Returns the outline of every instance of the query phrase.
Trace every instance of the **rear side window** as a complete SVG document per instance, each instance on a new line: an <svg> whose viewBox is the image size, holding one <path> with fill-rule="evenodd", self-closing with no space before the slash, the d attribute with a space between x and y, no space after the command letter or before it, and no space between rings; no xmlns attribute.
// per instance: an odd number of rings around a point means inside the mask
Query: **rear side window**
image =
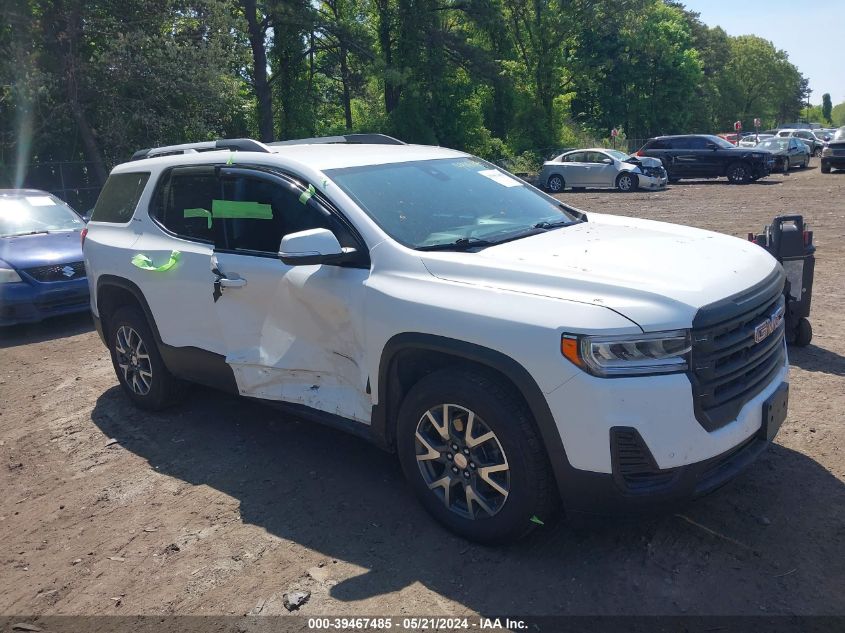
<svg viewBox="0 0 845 633"><path fill-rule="evenodd" d="M665 139L654 139L646 144L644 150L666 150L671 149L671 145L669 141Z"/></svg>
<svg viewBox="0 0 845 633"><path fill-rule="evenodd" d="M212 222L212 208L213 200L220 198L220 184L213 166L173 168L165 177L163 184L158 190L152 213L153 217L168 230L187 239L212 243L222 243L222 228L219 223Z"/></svg>
<svg viewBox="0 0 845 633"><path fill-rule="evenodd" d="M97 222L127 223L131 218L150 176L149 172L111 174L98 198L90 220Z"/></svg>

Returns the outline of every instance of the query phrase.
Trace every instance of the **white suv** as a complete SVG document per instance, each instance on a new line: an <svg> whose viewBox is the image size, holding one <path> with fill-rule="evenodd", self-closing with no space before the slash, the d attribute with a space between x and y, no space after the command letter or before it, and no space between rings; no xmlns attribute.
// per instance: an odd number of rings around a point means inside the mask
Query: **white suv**
<svg viewBox="0 0 845 633"><path fill-rule="evenodd" d="M627 512L705 494L728 481L768 445L785 417L788 391L783 316L784 270L764 249L736 238L682 226L578 211L473 156L444 148L408 145L376 134L268 145L244 139L145 150L112 171L89 222L84 251L95 319L125 393L139 406L154 409L173 403L187 381L286 405L294 414L363 434L398 455L406 476L428 511L454 531L483 543L512 539L553 518L560 500L567 511Z"/></svg>

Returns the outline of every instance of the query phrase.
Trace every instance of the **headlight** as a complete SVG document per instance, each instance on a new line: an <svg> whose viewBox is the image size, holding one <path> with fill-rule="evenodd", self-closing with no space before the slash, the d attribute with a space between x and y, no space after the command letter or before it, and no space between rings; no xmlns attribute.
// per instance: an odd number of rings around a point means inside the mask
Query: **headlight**
<svg viewBox="0 0 845 633"><path fill-rule="evenodd" d="M15 270L11 269L4 268L0 268L0 283L9 283L18 282L22 281L21 278Z"/></svg>
<svg viewBox="0 0 845 633"><path fill-rule="evenodd" d="M595 336L563 335L561 342L561 351L566 358L584 370L596 376L605 377L671 373L685 371L688 367L688 360L691 347L689 331L685 330L677 330L633 335Z"/></svg>
<svg viewBox="0 0 845 633"><path fill-rule="evenodd" d="M832 156L833 154L833 149L829 147L824 147L822 150L822 156Z"/></svg>

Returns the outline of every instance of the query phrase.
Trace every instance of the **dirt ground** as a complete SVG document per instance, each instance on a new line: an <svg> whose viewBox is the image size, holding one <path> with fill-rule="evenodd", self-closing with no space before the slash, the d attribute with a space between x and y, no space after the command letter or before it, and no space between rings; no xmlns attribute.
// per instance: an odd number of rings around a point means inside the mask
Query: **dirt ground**
<svg viewBox="0 0 845 633"><path fill-rule="evenodd" d="M0 614L283 614L282 593L292 589L310 590L311 599L299 612L306 615L786 614L845 614L845 331L842 326L845 303L845 173L822 175L815 160L811 169L739 187L720 181L685 182L658 193L577 192L559 196L579 208L688 224L740 236L759 229L778 213L802 213L814 228L818 252L812 321L815 333L811 347L791 350L790 415L771 449L737 481L675 515L639 521L546 526L528 540L500 549L469 544L439 528L414 500L393 457L352 436L285 417L270 408L199 388L184 405L159 415L134 410L118 387L105 350L86 316L3 330L0 344Z"/></svg>

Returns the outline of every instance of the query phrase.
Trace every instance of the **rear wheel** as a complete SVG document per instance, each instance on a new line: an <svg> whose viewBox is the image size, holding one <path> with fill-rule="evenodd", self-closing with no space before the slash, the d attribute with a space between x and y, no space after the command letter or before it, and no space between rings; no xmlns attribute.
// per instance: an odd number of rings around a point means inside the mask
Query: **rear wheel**
<svg viewBox="0 0 845 633"><path fill-rule="evenodd" d="M627 172L624 172L618 175L616 181L616 186L619 191L626 192L631 192L636 190L638 186L638 180L637 176Z"/></svg>
<svg viewBox="0 0 845 633"><path fill-rule="evenodd" d="M468 539L485 543L503 542L520 538L536 527L537 520L548 523L556 509L555 490L547 457L528 408L511 386L493 374L473 369L458 370L448 369L433 373L420 380L409 392L401 405L397 427L397 449L404 474L422 503L437 520L454 532Z"/></svg>
<svg viewBox="0 0 845 633"><path fill-rule="evenodd" d="M547 182L547 188L549 192L554 193L558 193L563 191L565 186L564 179L559 175L552 175Z"/></svg>
<svg viewBox="0 0 845 633"><path fill-rule="evenodd" d="M164 364L151 331L143 314L135 307L128 306L117 309L107 322L109 337L109 348L113 365L120 384L133 403L142 408L152 410L158 410L174 404L182 393L182 383L170 374Z"/></svg>
<svg viewBox="0 0 845 633"><path fill-rule="evenodd" d="M747 164L743 162L734 162L728 166L726 174L730 182L734 184L742 184L747 183L750 179L751 173Z"/></svg>

